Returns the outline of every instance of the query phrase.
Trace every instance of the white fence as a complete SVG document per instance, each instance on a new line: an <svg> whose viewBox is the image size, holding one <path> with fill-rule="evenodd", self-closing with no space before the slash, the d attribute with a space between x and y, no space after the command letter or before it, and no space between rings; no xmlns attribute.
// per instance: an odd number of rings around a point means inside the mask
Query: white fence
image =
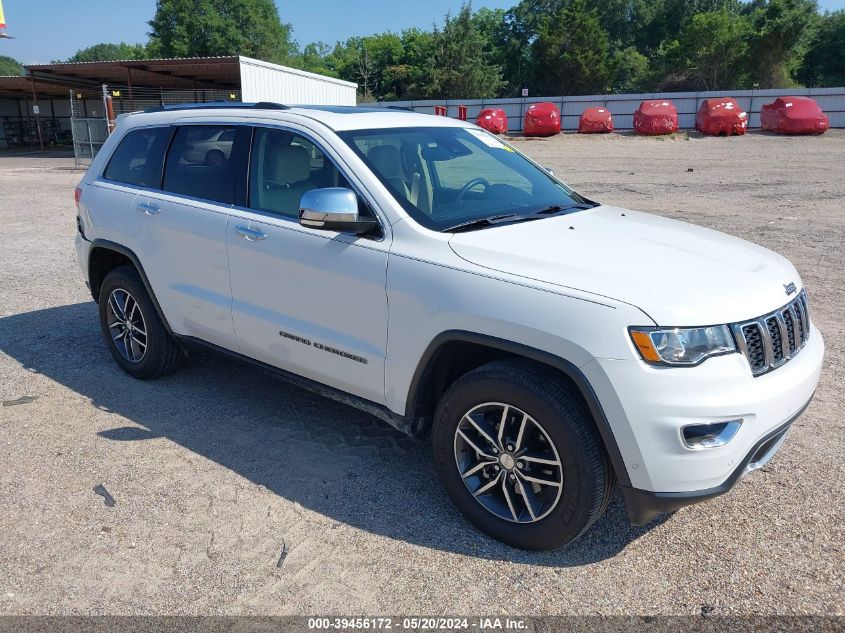
<svg viewBox="0 0 845 633"><path fill-rule="evenodd" d="M588 107L605 107L611 111L616 130L633 129L633 115L641 101L654 99L671 100L678 110L680 128L691 129L695 127L695 116L701 101L707 98L729 96L735 98L741 107L750 114L750 128L760 128L760 108L780 96L809 96L816 100L830 119L830 127L845 128L845 87L809 89L799 88L780 90L752 90L664 93L620 94L581 96L566 96L468 100L440 100L379 102L379 106L398 106L407 107L422 113L434 114L434 106L447 106L449 117L458 117L458 105L468 106L468 120L473 121L483 108L492 107L503 109L508 116L508 131L522 131L524 111L533 103L548 101L553 103L561 110L563 130L577 130L580 114Z"/></svg>

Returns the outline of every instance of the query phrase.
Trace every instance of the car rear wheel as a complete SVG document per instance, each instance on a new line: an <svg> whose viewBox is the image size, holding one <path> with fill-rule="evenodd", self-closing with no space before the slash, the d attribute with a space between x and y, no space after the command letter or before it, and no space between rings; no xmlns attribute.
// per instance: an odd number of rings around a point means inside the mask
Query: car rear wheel
<svg viewBox="0 0 845 633"><path fill-rule="evenodd" d="M132 267L125 266L109 271L100 287L99 300L99 311L102 333L111 354L124 371L137 378L144 379L156 378L171 373L180 367L185 357L184 353L165 328L137 272Z"/></svg>
<svg viewBox="0 0 845 633"><path fill-rule="evenodd" d="M219 150L209 150L206 155L206 164L214 167L218 167L224 164L225 160L225 156L223 152Z"/></svg>
<svg viewBox="0 0 845 633"><path fill-rule="evenodd" d="M533 550L551 549L572 541L586 531L603 513L610 499L614 478L596 428L581 400L553 372L533 363L520 361L501 361L488 364L467 374L454 383L444 396L435 415L433 434L434 450L438 474L455 505L475 526L491 536L512 546Z"/></svg>

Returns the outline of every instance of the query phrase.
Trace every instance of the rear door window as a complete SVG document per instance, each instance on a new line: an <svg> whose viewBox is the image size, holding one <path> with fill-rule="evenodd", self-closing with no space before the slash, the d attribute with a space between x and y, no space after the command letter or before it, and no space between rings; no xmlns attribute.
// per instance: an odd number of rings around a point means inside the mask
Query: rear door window
<svg viewBox="0 0 845 633"><path fill-rule="evenodd" d="M160 188L162 164L172 129L168 126L132 130L124 136L110 159L103 175L106 179L126 184L155 188Z"/></svg>
<svg viewBox="0 0 845 633"><path fill-rule="evenodd" d="M238 127L221 125L215 126L185 125L178 128L168 153L165 166L163 187L165 191L214 201L226 204L233 204L235 199L236 180L239 176L242 165L234 152Z"/></svg>

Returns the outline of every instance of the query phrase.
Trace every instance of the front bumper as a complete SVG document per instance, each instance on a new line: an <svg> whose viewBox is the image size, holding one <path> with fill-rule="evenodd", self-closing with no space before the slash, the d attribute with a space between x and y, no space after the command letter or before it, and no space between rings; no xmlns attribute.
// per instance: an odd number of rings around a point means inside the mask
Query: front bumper
<svg viewBox="0 0 845 633"><path fill-rule="evenodd" d="M804 411L811 401L808 401L795 415L786 422L768 433L756 443L727 479L718 486L702 490L682 492L655 492L629 487L621 486L630 522L634 526L644 525L662 514L674 511L682 507L705 501L728 492L742 476L765 465L774 455L782 444L791 425Z"/></svg>
<svg viewBox="0 0 845 633"><path fill-rule="evenodd" d="M761 459L758 454L761 447L774 448L768 441L781 435L808 404L818 384L824 353L824 341L818 329L811 325L811 334L804 348L786 364L761 376L754 377L744 356L737 353L712 358L693 368L673 368L655 367L638 360L596 359L580 368L596 393L618 447L617 473L633 522L639 523L659 514L727 492L738 479ZM688 425L708 424L741 418L744 422L732 440L723 446L691 449L683 442L682 429ZM620 473L619 461L624 462L624 471Z"/></svg>
<svg viewBox="0 0 845 633"><path fill-rule="evenodd" d="M818 328L812 327L810 336L802 351L784 365L764 375L753 377L746 358L738 353L711 358L697 367L685 368L654 367L638 360L619 360L597 359L582 367L604 410L625 464L627 477L618 477L624 485L655 492L689 492L713 488L725 482L760 440L792 418L809 401L817 386L824 354L824 343ZM714 423L742 418L743 424L733 439L724 446L694 450L684 444L681 430L684 426Z"/></svg>

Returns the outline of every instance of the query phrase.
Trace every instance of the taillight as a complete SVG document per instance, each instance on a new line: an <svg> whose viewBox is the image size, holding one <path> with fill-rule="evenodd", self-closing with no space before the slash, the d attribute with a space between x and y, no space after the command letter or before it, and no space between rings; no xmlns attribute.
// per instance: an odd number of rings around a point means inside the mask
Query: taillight
<svg viewBox="0 0 845 633"><path fill-rule="evenodd" d="M74 192L74 199L77 210L78 209L82 193L82 191L81 187L77 187Z"/></svg>

